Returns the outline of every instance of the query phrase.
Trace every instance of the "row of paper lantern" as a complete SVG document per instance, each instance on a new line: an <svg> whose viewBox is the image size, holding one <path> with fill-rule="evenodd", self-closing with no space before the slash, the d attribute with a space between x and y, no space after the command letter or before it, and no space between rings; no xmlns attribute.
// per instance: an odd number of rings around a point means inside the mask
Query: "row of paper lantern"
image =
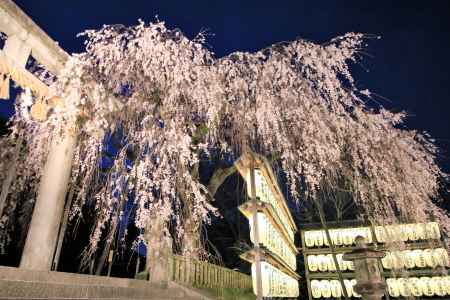
<svg viewBox="0 0 450 300"><path fill-rule="evenodd" d="M428 268L426 267L434 268L439 266L444 267L450 267L450 262L448 253L446 249L442 248L438 248L434 249L425 249L407 250L399 251L387 252L385 257L381 260L384 269L398 269L405 268L409 269L418 268Z"/></svg>
<svg viewBox="0 0 450 300"><path fill-rule="evenodd" d="M273 253L277 255L293 269L291 270L296 270L297 266L296 255L287 244L278 231L272 224L264 213L258 212L257 214L259 230L259 242L265 246ZM253 222L249 222L250 226L250 233L251 241L255 244L254 237L254 233Z"/></svg>
<svg viewBox="0 0 450 300"><path fill-rule="evenodd" d="M427 223L405 224L394 225L380 226L375 226L375 233L377 241L381 243L385 243L387 241L401 241L405 242L408 241L412 241L440 239L441 237L440 231L438 223L434 222L429 222Z"/></svg>
<svg viewBox="0 0 450 300"><path fill-rule="evenodd" d="M332 254L323 255L322 254L318 255L308 255L307 258L308 267L309 271L314 272L325 272L329 271L333 272L336 271L336 267L333 258ZM355 269L353 261L347 261L343 260L343 254L337 254L336 257L338 262L339 268L342 271L348 270L352 271Z"/></svg>
<svg viewBox="0 0 450 300"><path fill-rule="evenodd" d="M430 277L394 278L390 278L386 279L386 282L389 295L394 298L401 297L420 297L425 296L429 297L434 296L442 297L446 296L450 296L450 276L437 276L435 277ZM337 280L311 280L311 292L313 298L340 298L343 296L341 283ZM344 284L348 296L358 298L362 296L354 291L354 286L357 282L355 278L351 280L344 280Z"/></svg>
<svg viewBox="0 0 450 300"><path fill-rule="evenodd" d="M341 283L337 280L311 280L311 293L313 298L342 298L343 294ZM356 279L348 280L344 279L344 284L348 297L355 297L359 298L362 296L354 291L354 286L357 282Z"/></svg>
<svg viewBox="0 0 450 300"><path fill-rule="evenodd" d="M299 296L299 287L297 279L293 278L266 262L261 262L261 268L262 290L263 297L289 297L293 298ZM253 289L256 295L256 286L256 265L254 262L252 265L252 275Z"/></svg>
<svg viewBox="0 0 450 300"><path fill-rule="evenodd" d="M286 216L284 211L282 210L278 201L273 194L264 177L261 170L255 168L255 179L256 195L260 200L269 204L273 207L281 222L285 228L291 240L294 241L294 232L290 226L287 220L287 216ZM248 183L250 183L250 175L249 173L247 180ZM250 189L247 189L248 193L249 193L249 197L253 197L250 193ZM250 184L247 185L250 186Z"/></svg>
<svg viewBox="0 0 450 300"><path fill-rule="evenodd" d="M384 243L387 241L393 242L398 241L414 241L436 239L440 239L441 237L439 226L437 222L430 222L426 223L407 224L380 226L375 226L375 235L377 242ZM355 244L355 240L356 236L360 236L364 237L367 243L371 243L373 239L371 231L369 227L357 227L353 228L330 229L330 238L334 245L339 246L349 246ZM310 230L304 232L305 244L308 248L317 247L329 246L329 242L324 230Z"/></svg>
<svg viewBox="0 0 450 300"><path fill-rule="evenodd" d="M450 296L450 276L439 276L434 277L424 277L416 278L418 277L408 278L391 278L385 279L388 287L388 292L391 297L410 297L412 296L416 297L429 296L440 296L438 297Z"/></svg>
<svg viewBox="0 0 450 300"><path fill-rule="evenodd" d="M366 242L371 243L372 241L372 235L369 227L359 227L357 228L329 229L331 241L333 242L333 245L340 246L344 245L349 246L355 244L355 238L358 236L363 236L366 240ZM305 231L304 235L305 239L305 245L310 248L313 247L318 247L329 246L329 242L324 230L311 230L309 231Z"/></svg>

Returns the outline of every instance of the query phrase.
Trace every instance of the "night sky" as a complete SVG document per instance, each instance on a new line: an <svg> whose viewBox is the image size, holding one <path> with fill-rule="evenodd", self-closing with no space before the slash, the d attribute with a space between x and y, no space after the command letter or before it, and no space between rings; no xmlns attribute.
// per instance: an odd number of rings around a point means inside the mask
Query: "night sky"
<svg viewBox="0 0 450 300"><path fill-rule="evenodd" d="M370 56L363 61L364 67L355 66L354 72L359 88L367 88L383 97L376 100L395 110L405 110L411 114L408 123L409 128L429 131L443 151L439 158L445 170L450 172L450 75L450 1L445 0L413 1L388 0L382 1L350 0L341 1L321 0L262 1L258 0L199 1L105 0L38 0L17 0L16 2L25 12L69 53L83 51L83 41L75 35L86 29L98 28L104 24L136 24L139 18L148 21L154 20L156 15L171 28L178 27L189 37L194 37L199 31L207 29L212 35L207 42L219 58L234 51L254 51L280 41L291 40L299 37L320 43L350 31L379 35L382 39L369 41L367 52ZM12 112L10 102L0 102L0 114L4 116Z"/></svg>

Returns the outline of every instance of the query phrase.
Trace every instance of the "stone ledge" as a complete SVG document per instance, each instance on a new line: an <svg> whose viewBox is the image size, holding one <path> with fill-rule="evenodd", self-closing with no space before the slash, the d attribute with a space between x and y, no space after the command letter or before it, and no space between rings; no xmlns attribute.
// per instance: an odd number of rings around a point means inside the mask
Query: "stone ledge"
<svg viewBox="0 0 450 300"><path fill-rule="evenodd" d="M0 299L155 299L162 300L177 299L190 300L197 299L210 300L214 299L194 289L182 286L171 281L167 289L162 288L152 284L148 281L122 278L117 278L77 274L47 271L34 271L0 266Z"/></svg>

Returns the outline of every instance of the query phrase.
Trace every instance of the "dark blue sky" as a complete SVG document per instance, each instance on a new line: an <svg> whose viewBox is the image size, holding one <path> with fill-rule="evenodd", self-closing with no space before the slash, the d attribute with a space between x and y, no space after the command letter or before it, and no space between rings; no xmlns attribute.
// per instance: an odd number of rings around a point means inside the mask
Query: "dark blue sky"
<svg viewBox="0 0 450 300"><path fill-rule="evenodd" d="M366 72L360 67L354 68L359 87L368 89L390 100L382 103L389 108L406 110L412 114L408 122L409 127L430 132L445 152L441 158L446 171L450 171L450 61L450 0L411 0L407 1L397 0L374 1L358 0L333 1L317 0L266 1L258 0L187 1L117 0L38 0L16 0L17 4L39 25L69 53L83 51L83 41L75 35L85 29L97 28L104 24L135 24L138 18L151 22L156 14L171 27L178 27L190 37L205 28L215 35L209 38L209 44L218 57L237 50L254 51L274 43L299 37L322 43L335 36L351 31L380 35L383 39L370 41L367 51L372 57L367 57L363 63L370 71ZM4 112L6 103L1 103L0 110Z"/></svg>

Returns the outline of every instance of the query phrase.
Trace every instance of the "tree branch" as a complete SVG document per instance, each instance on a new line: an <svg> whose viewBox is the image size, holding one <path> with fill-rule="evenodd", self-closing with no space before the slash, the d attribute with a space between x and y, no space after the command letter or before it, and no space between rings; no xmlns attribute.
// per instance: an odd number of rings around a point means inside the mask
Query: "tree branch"
<svg viewBox="0 0 450 300"><path fill-rule="evenodd" d="M210 194L211 198L214 198L214 196L219 188L228 177L233 174L238 170L236 168L233 164L231 167L225 168L220 168L215 170L208 184L207 188Z"/></svg>

